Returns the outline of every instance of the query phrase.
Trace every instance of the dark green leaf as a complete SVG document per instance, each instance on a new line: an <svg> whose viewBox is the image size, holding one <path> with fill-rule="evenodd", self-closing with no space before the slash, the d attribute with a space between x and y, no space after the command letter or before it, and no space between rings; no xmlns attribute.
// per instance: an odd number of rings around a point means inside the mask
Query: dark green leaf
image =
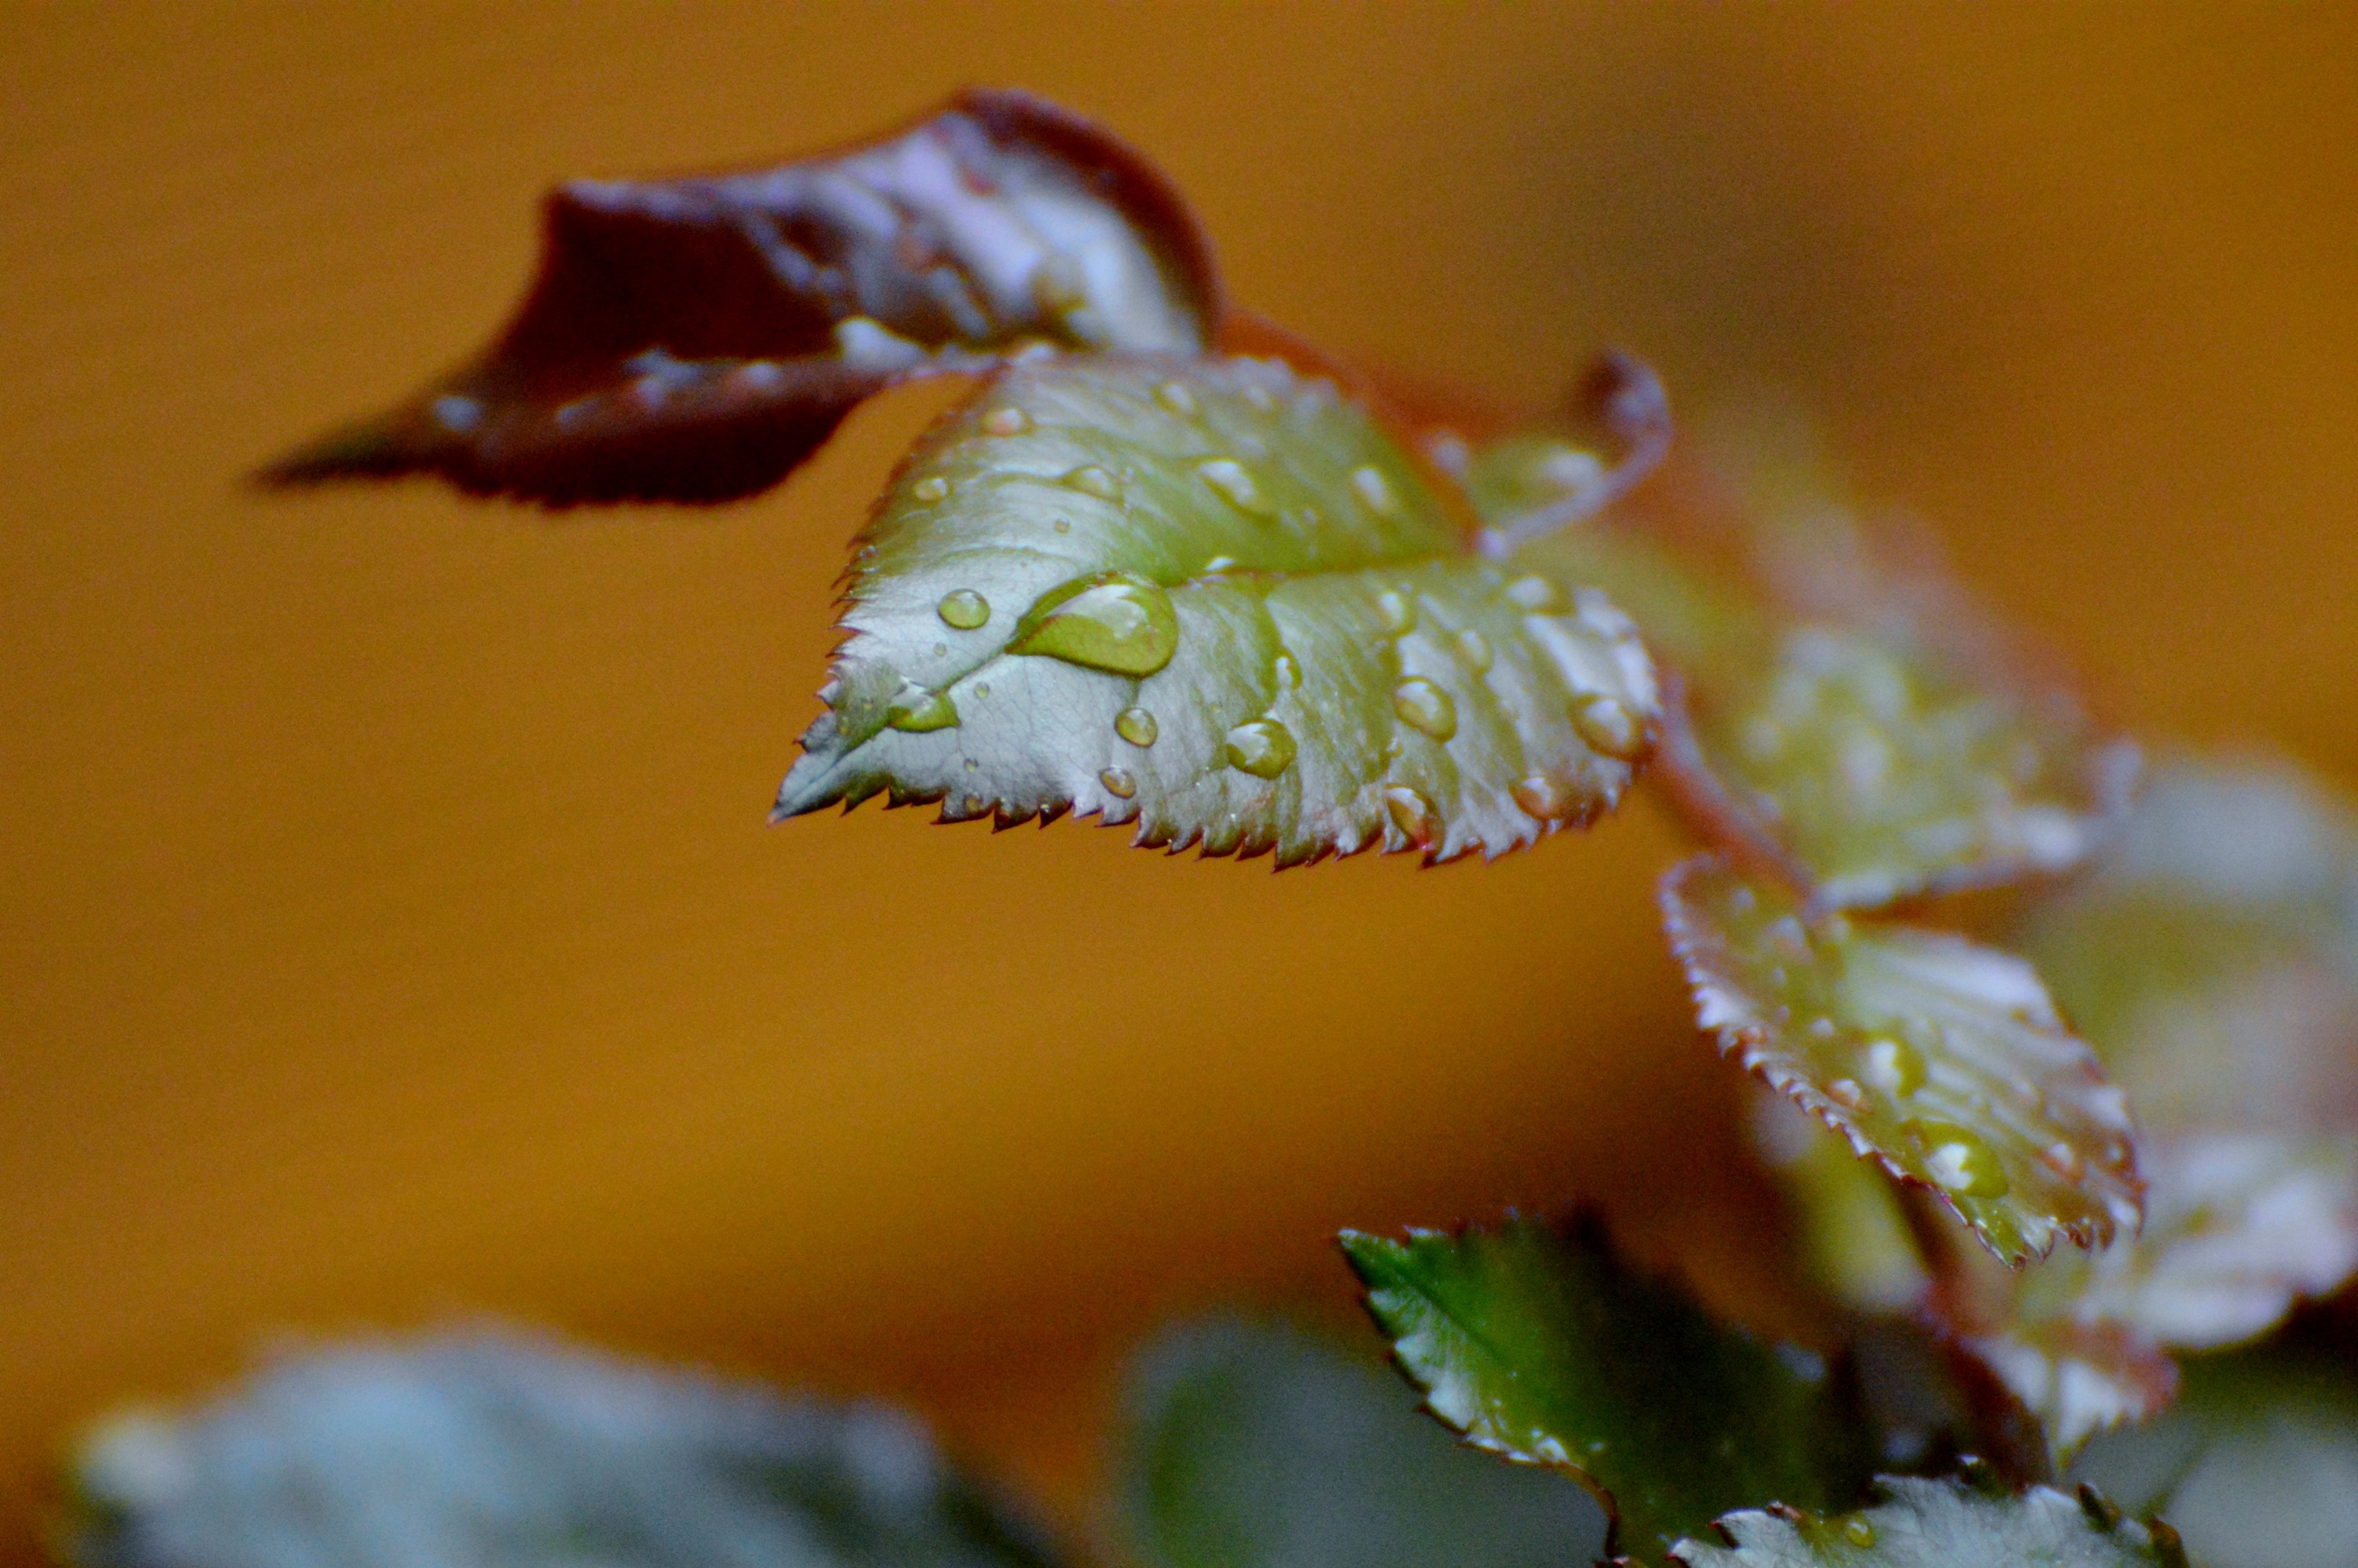
<svg viewBox="0 0 2358 1568"><path fill-rule="evenodd" d="M1963 1481L1887 1477L1877 1482L1883 1499L1869 1508L1834 1518L1788 1511L1742 1511L1719 1522L1728 1547L1686 1541L1672 1554L1687 1568L2186 1568L2186 1555L2171 1528L2128 1519L2093 1493L2078 1499L2043 1486L2017 1495L1985 1489Z"/></svg>
<svg viewBox="0 0 2358 1568"><path fill-rule="evenodd" d="M1475 1444L1515 1460L1559 1467L1591 1488L1615 1517L1617 1549L1657 1560L1663 1546L1734 1508L1783 1498L1823 1509L1850 1504L1868 1474L1863 1431L1846 1384L1810 1354L1768 1345L1713 1320L1677 1288L1636 1275L1617 1260L1591 1222L1564 1234L1520 1219L1493 1231L1410 1232L1405 1242L1347 1232L1343 1245L1402 1368L1426 1392L1428 1408Z"/></svg>
<svg viewBox="0 0 2358 1568"><path fill-rule="evenodd" d="M1380 846L1438 859L1517 848L1610 808L1648 752L1658 705L1650 665L1625 618L1595 591L1480 560L1418 467L1333 385L1271 362L1091 356L1017 364L943 420L903 464L860 546L843 624L851 632L777 807L785 816L885 793L892 803L941 800L946 821L991 816L1004 823L1071 810L1136 826L1139 843L1249 855L1275 850L1282 865Z"/></svg>

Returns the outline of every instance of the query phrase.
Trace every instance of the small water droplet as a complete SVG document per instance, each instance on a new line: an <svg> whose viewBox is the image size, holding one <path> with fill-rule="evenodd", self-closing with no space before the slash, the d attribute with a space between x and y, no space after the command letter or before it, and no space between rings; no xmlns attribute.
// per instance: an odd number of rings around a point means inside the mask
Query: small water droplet
<svg viewBox="0 0 2358 1568"><path fill-rule="evenodd" d="M873 545L864 545L856 552L855 558L856 563L863 567L872 566L879 557L879 549Z"/></svg>
<svg viewBox="0 0 2358 1568"><path fill-rule="evenodd" d="M1362 466L1354 470L1348 479L1352 489L1368 509L1380 517L1393 517L1399 514L1401 505L1398 496L1381 471L1371 466Z"/></svg>
<svg viewBox="0 0 2358 1568"><path fill-rule="evenodd" d="M1276 516L1276 508L1261 491L1250 471L1232 459L1219 458L1197 463L1195 472L1204 482L1237 510L1253 517L1265 519Z"/></svg>
<svg viewBox="0 0 2358 1568"><path fill-rule="evenodd" d="M1195 396L1189 387L1178 381L1166 381L1157 387L1155 395L1157 400L1168 410L1184 417L1192 417L1196 414L1198 406Z"/></svg>
<svg viewBox="0 0 2358 1568"><path fill-rule="evenodd" d="M1054 531L1060 535L1070 533L1072 525L1068 518L1059 517L1054 521Z"/></svg>
<svg viewBox="0 0 2358 1568"><path fill-rule="evenodd" d="M965 759L962 765L964 771L970 773L979 772L980 764L977 759L969 757Z"/></svg>
<svg viewBox="0 0 2358 1568"><path fill-rule="evenodd" d="M2065 1141L2057 1141L2042 1150L2039 1156L2041 1162L2065 1182L2077 1183L2085 1175L2085 1158L2075 1146Z"/></svg>
<svg viewBox="0 0 2358 1568"><path fill-rule="evenodd" d="M1201 575L1217 576L1235 569L1238 564L1234 557L1224 555L1216 555L1206 561L1201 570Z"/></svg>
<svg viewBox="0 0 2358 1568"><path fill-rule="evenodd" d="M1437 814L1431 801L1416 789L1408 785L1395 784L1386 788L1383 796L1387 812L1395 827L1412 846L1423 849L1431 844L1437 828Z"/></svg>
<svg viewBox="0 0 2358 1568"><path fill-rule="evenodd" d="M933 645L933 655L936 658L946 657L949 652L947 644L944 643L937 643Z"/></svg>
<svg viewBox="0 0 2358 1568"><path fill-rule="evenodd" d="M1415 627L1418 618L1417 606L1412 597L1398 589L1387 589L1378 595L1376 604L1389 632L1395 635L1403 634Z"/></svg>
<svg viewBox="0 0 2358 1568"><path fill-rule="evenodd" d="M1122 711L1114 721L1117 733L1126 741L1141 748L1152 747L1159 735L1159 723L1152 712L1141 707L1131 707Z"/></svg>
<svg viewBox="0 0 2358 1568"><path fill-rule="evenodd" d="M1544 822L1577 821L1583 814L1585 798L1563 783L1544 775L1531 775L1513 784L1509 793L1518 806L1531 816Z"/></svg>
<svg viewBox="0 0 2358 1568"><path fill-rule="evenodd" d="M1822 1041L1832 1040L1838 1034L1839 1027L1831 1017L1821 1016L1811 1021L1807 1027L1807 1032L1812 1038Z"/></svg>
<svg viewBox="0 0 2358 1568"><path fill-rule="evenodd" d="M1290 730L1275 719L1264 718L1247 722L1227 732L1225 752L1228 766L1262 779L1272 779L1282 773L1294 759L1297 745Z"/></svg>
<svg viewBox="0 0 2358 1568"><path fill-rule="evenodd" d="M1550 614L1561 611L1566 603L1562 590L1552 580L1531 574L1510 581L1502 591L1508 600L1527 613Z"/></svg>
<svg viewBox="0 0 2358 1568"><path fill-rule="evenodd" d="M1398 684L1393 694L1393 707L1401 720L1438 741L1447 741L1456 733L1457 719L1454 699L1439 687L1423 677L1411 677Z"/></svg>
<svg viewBox="0 0 2358 1568"><path fill-rule="evenodd" d="M2006 1195L2010 1184L1996 1153L1983 1140L1967 1129L1946 1122L1913 1119L1903 1123L1903 1130L1923 1149L1926 1173L1942 1189L1961 1195L1995 1198Z"/></svg>
<svg viewBox="0 0 2358 1568"><path fill-rule="evenodd" d="M1024 410L1012 406L1000 406L986 412L979 420L979 427L988 435L1003 438L1022 435L1032 427L1032 420Z"/></svg>
<svg viewBox="0 0 2358 1568"><path fill-rule="evenodd" d="M910 489L914 499L928 503L937 503L947 498L951 488L947 481L941 476L936 475L918 480Z"/></svg>
<svg viewBox="0 0 2358 1568"><path fill-rule="evenodd" d="M1273 669L1276 683L1281 689L1299 689L1302 683L1302 674L1299 665L1289 651L1281 649L1274 657Z"/></svg>
<svg viewBox="0 0 2358 1568"><path fill-rule="evenodd" d="M1152 676L1169 664L1179 643L1179 625L1169 594L1151 581L1125 573L1110 573L1070 581L1043 597L1023 618L1008 647L1011 654L1051 656L1082 666L1137 676Z"/></svg>
<svg viewBox="0 0 2358 1568"><path fill-rule="evenodd" d="M1267 387L1255 384L1246 385L1241 395L1244 401L1257 411L1264 413L1273 412L1276 406L1275 398Z"/></svg>
<svg viewBox="0 0 2358 1568"><path fill-rule="evenodd" d="M905 679L886 706L886 721L892 729L914 732L927 732L956 726L960 719L949 696Z"/></svg>
<svg viewBox="0 0 2358 1568"><path fill-rule="evenodd" d="M1861 1052L1862 1076L1879 1090L1896 1097L1909 1096L1920 1089L1927 1079L1925 1058L1912 1045L1887 1034L1870 1039Z"/></svg>
<svg viewBox="0 0 2358 1568"><path fill-rule="evenodd" d="M1126 770L1109 766L1098 774L1099 781L1108 793L1120 799L1127 800L1134 796L1137 787L1135 776Z"/></svg>
<svg viewBox="0 0 2358 1568"><path fill-rule="evenodd" d="M1466 629L1456 633L1454 641L1459 656L1475 673L1487 673L1494 662L1494 651L1487 638L1479 631Z"/></svg>
<svg viewBox="0 0 2358 1568"><path fill-rule="evenodd" d="M960 589L945 595L937 604L937 614L945 623L957 630L975 630L986 624L991 612L987 600L974 589Z"/></svg>
<svg viewBox="0 0 2358 1568"><path fill-rule="evenodd" d="M1867 1102L1867 1095L1860 1084L1848 1076L1834 1079L1828 1087L1829 1097L1851 1110L1863 1109Z"/></svg>
<svg viewBox="0 0 2358 1568"><path fill-rule="evenodd" d="M1105 501L1118 503L1122 499L1123 492L1120 481L1105 468L1095 465L1086 465L1075 469L1064 476L1062 483L1071 489Z"/></svg>
<svg viewBox="0 0 2358 1568"><path fill-rule="evenodd" d="M1592 694L1574 698L1568 715L1575 731L1589 748L1601 755L1626 762L1634 762L1644 754L1647 745L1646 729L1634 713L1617 699L1602 694Z"/></svg>
<svg viewBox="0 0 2358 1568"><path fill-rule="evenodd" d="M961 807L964 815L970 816L981 815L987 808L990 803L984 796L970 794L962 797Z"/></svg>
<svg viewBox="0 0 2358 1568"><path fill-rule="evenodd" d="M1862 1550L1872 1548L1877 1541L1877 1533L1874 1526L1863 1519L1853 1518L1844 1521L1842 1527L1842 1533L1846 1541Z"/></svg>

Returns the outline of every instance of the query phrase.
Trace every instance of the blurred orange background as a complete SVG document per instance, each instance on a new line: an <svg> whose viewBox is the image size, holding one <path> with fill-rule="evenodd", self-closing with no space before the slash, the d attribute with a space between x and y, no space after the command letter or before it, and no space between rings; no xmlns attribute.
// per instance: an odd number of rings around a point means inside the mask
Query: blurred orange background
<svg viewBox="0 0 2358 1568"><path fill-rule="evenodd" d="M0 17L0 1556L28 1557L37 1487L61 1434L116 1400L200 1390L280 1335L509 1314L644 1351L918 1400L985 1466L1078 1510L1120 1349L1164 1313L1232 1297L1336 1312L1347 1297L1327 1235L1601 1194L1630 1228L1735 1299L1762 1289L1758 1197L1731 1140L1733 1087L1684 1027L1650 921L1650 879L1677 840L1650 809L1485 870L1166 863L1082 826L998 838L876 811L764 828L768 797L816 704L840 546L921 407L881 406L788 490L726 511L544 517L412 485L270 500L238 476L299 436L403 393L481 341L528 275L535 195L557 178L760 160L879 130L970 81L1033 87L1111 123L1193 193L1241 298L1345 351L1540 403L1602 341L1645 351L1687 406L1770 389L1813 409L1868 494L1938 518L1974 585L2077 661L2122 721L2146 734L2277 743L2350 784L2358 752L2358 12L2348 8L852 6L16 7Z"/></svg>

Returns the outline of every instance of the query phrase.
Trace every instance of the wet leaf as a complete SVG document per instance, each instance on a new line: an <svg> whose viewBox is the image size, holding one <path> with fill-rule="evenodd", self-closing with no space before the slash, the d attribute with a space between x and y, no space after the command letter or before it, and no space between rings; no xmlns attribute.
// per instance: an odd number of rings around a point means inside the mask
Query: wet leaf
<svg viewBox="0 0 2358 1568"><path fill-rule="evenodd" d="M1931 930L1831 916L1812 921L1779 885L1745 880L1714 857L1687 860L1667 877L1661 896L1672 944L1694 992L1700 1022L1729 1056L1824 1123L1894 1176L1936 1193L2000 1259L2015 1265L2047 1254L2060 1236L2099 1247L2139 1224L2139 1190L2125 1096L2104 1081L2093 1053L2064 1028L2033 969L2016 957Z"/></svg>
<svg viewBox="0 0 2358 1568"><path fill-rule="evenodd" d="M1963 1480L1886 1477L1877 1482L1881 1501L1852 1513L1830 1518L1786 1510L1740 1512L1719 1522L1729 1545L1682 1541L1672 1555L1687 1568L2007 1568L2036 1563L2059 1568L2186 1568L2187 1557L2174 1529L2131 1519L2093 1492L2078 1498L2042 1486L2017 1494L1978 1487Z"/></svg>
<svg viewBox="0 0 2358 1568"><path fill-rule="evenodd" d="M481 1336L342 1347L288 1358L216 1401L185 1413L126 1412L91 1434L74 1463L75 1513L60 1541L80 1568L409 1568L463 1563L483 1568L1044 1568L1053 1560L1028 1530L943 1463L916 1422L889 1409L784 1400L760 1388L621 1362L525 1338Z"/></svg>
<svg viewBox="0 0 2358 1568"><path fill-rule="evenodd" d="M1518 1219L1498 1229L1453 1235L1411 1230L1405 1242L1347 1232L1342 1243L1402 1369L1427 1393L1426 1407L1474 1444L1514 1460L1559 1467L1591 1489L1617 1519L1617 1549L1658 1562L1663 1546L1733 1508L1774 1498L1836 1508L1855 1499L1868 1473L1864 1434L1848 1386L1813 1357L1717 1324L1677 1288L1634 1274L1614 1256L1592 1221L1563 1234Z"/></svg>
<svg viewBox="0 0 2358 1568"><path fill-rule="evenodd" d="M946 821L992 816L1003 823L1072 810L1136 826L1140 844L1245 855L1275 851L1282 865L1377 847L1444 860L1476 849L1495 855L1611 808L1647 753L1658 705L1650 668L1628 622L1599 593L1480 560L1418 467L1330 384L1267 361L1088 357L1015 365L945 418L905 461L860 545L843 624L851 633L777 806L782 816L885 793L893 804L941 800Z"/></svg>
<svg viewBox="0 0 2358 1568"><path fill-rule="evenodd" d="M1812 890L1820 908L1871 908L1920 893L1998 883L2076 864L2096 847L2124 802L2135 756L2097 740L2066 691L2021 669L1969 604L1930 569L1894 567L1842 513L1812 513L1823 525L1802 529L1764 507L1729 521L1624 514L1574 526L1523 548L1517 560L1603 588L1630 612L1684 693L1663 743L1664 781L1710 834L1737 840ZM1597 460L1574 446L1526 438L1488 447L1469 458L1464 481L1486 516L1498 523L1582 488Z"/></svg>
<svg viewBox="0 0 2358 1568"><path fill-rule="evenodd" d="M546 198L540 272L514 318L482 354L396 409L291 454L264 475L277 483L434 471L466 490L557 503L635 499L719 502L773 484L818 448L855 405L899 379L945 369L975 368L1030 343L1072 350L1196 351L1211 339L1220 308L1210 253L1178 197L1145 162L1098 127L1024 93L975 91L915 125L865 145L759 171L657 181L575 180Z"/></svg>
<svg viewBox="0 0 2358 1568"><path fill-rule="evenodd" d="M1605 1519L1585 1493L1553 1476L1501 1465L1466 1449L1418 1411L1397 1378L1292 1331L1230 1322L1191 1325L1163 1335L1142 1354L1133 1387L1121 1495L1135 1559L1152 1568L1559 1568L1593 1559L1601 1548Z"/></svg>

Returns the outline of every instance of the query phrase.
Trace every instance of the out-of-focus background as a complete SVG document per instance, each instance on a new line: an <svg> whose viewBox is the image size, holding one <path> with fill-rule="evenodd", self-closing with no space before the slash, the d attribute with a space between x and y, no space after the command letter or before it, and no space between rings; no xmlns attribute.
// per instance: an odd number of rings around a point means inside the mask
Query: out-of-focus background
<svg viewBox="0 0 2358 1568"><path fill-rule="evenodd" d="M1032 87L1107 120L1193 195L1239 297L1345 351L1540 404L1603 341L1645 351L1686 406L1778 393L1815 413L1867 494L1937 518L1973 584L2078 663L2120 721L2146 733L2268 743L2358 782L2358 13L2345 8L786 5L15 7L0 28L0 1559L29 1559L38 1483L61 1434L121 1399L200 1390L280 1336L499 1314L790 1382L914 1399L984 1468L1078 1506L1120 1351L1164 1314L1221 1299L1346 1311L1329 1234L1601 1195L1648 1250L1773 1314L1726 1077L1689 1034L1650 922L1650 879L1677 839L1649 809L1486 870L1167 863L1083 826L997 837L879 811L765 828L766 800L815 705L840 546L919 408L886 404L787 490L730 510L542 516L416 485L265 499L239 475L294 439L404 392L482 340L528 276L536 193L557 178L760 160L874 132L971 81Z"/></svg>

